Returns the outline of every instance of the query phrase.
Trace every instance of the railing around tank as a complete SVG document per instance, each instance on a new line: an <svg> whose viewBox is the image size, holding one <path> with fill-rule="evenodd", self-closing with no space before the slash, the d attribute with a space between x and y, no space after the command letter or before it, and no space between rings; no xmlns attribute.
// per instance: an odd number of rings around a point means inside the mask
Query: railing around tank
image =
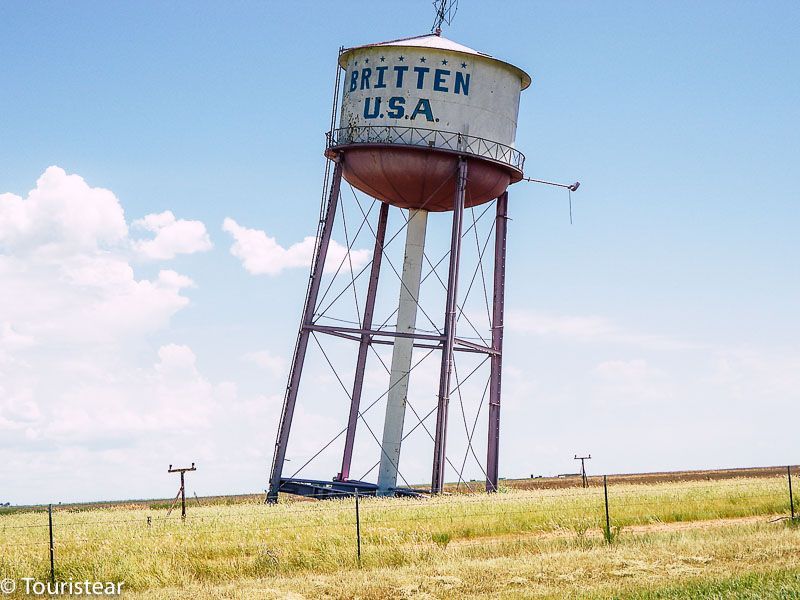
<svg viewBox="0 0 800 600"><path fill-rule="evenodd" d="M522 172L525 158L521 152L503 144L464 134L423 128L392 126L352 126L344 128L335 129L327 133L327 148L332 149L355 144L402 145L424 147L470 154L502 163Z"/></svg>

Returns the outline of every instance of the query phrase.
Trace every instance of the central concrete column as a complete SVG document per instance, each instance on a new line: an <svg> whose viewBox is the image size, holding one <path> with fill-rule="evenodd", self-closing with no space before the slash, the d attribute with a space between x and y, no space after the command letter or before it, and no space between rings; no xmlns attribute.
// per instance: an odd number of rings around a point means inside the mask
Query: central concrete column
<svg viewBox="0 0 800 600"><path fill-rule="evenodd" d="M397 483L399 461L409 383L409 372L411 367L414 339L406 337L396 337L394 341L390 377L390 389L388 395L382 443L378 481L378 495L388 495ZM410 209L407 227L405 253L402 274L396 332L414 334L417 313L428 211L417 209Z"/></svg>

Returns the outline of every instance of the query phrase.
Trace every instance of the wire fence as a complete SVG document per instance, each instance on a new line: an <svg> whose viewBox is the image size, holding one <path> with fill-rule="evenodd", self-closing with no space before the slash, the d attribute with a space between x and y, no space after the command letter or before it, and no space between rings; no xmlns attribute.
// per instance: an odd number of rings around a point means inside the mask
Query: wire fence
<svg viewBox="0 0 800 600"><path fill-rule="evenodd" d="M352 559L359 566L372 553L380 556L397 549L399 544L449 544L451 540L477 545L515 542L514 535L573 532L581 537L591 530L600 534L607 543L613 543L621 528L687 522L751 517L766 521L797 519L792 487L793 468L788 466L783 477L644 484L612 483L604 476L601 484L580 488L544 489L424 498L387 499L343 494L341 498L314 503L301 502L259 507L244 504L191 507L186 517L156 514L120 517L115 510L91 512L50 505L47 511L0 515L0 548L3 562L36 561L54 582L64 577L58 559L66 555L71 560L97 552L122 552L135 547L145 552L159 544L225 546L229 552L245 552L254 543L276 548L296 547L291 551L297 554L304 538L312 538L343 551L351 544ZM268 559L278 564L280 552L267 551ZM307 552L318 552L318 546L306 546Z"/></svg>

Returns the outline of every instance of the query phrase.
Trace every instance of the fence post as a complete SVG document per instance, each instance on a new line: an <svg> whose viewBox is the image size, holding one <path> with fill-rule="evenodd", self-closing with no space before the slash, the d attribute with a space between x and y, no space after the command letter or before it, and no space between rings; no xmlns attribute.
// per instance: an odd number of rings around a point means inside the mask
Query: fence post
<svg viewBox="0 0 800 600"><path fill-rule="evenodd" d="M793 499L792 481L791 466L787 466L788 484L789 491L790 505L791 519L793 520L795 519L795 515Z"/></svg>
<svg viewBox="0 0 800 600"><path fill-rule="evenodd" d="M54 551L54 538L53 525L52 504L48 504L49 537L50 565L50 574L51 582L55 583Z"/></svg>
<svg viewBox="0 0 800 600"><path fill-rule="evenodd" d="M606 530L606 541L611 544L611 535L610 524L609 507L608 496L607 481L607 477L605 474L603 477L604 494L605 508Z"/></svg>
<svg viewBox="0 0 800 600"><path fill-rule="evenodd" d="M152 526L152 518L151 516L147 516L147 527L149 530Z"/></svg>
<svg viewBox="0 0 800 600"><path fill-rule="evenodd" d="M359 498L358 490L356 488L355 493L355 502L356 522L357 544L357 551L358 565L361 569L361 546L360 523Z"/></svg>

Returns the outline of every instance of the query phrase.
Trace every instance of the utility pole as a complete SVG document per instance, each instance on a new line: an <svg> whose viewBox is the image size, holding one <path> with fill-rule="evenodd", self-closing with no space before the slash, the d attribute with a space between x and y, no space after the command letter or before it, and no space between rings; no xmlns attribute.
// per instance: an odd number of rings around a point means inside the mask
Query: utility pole
<svg viewBox="0 0 800 600"><path fill-rule="evenodd" d="M575 460L581 460L581 469L582 487L587 489L588 485L588 480L585 468L585 460L588 460L592 458L590 454L586 456L580 456L580 457L576 454L574 457Z"/></svg>
<svg viewBox="0 0 800 600"><path fill-rule="evenodd" d="M174 468L170 463L168 473L180 473L180 488L178 494L180 496L182 509L181 516L185 521L186 514L185 491L185 473L191 471L196 471L195 463L193 462L189 468ZM172 508L170 510L171 513Z"/></svg>

